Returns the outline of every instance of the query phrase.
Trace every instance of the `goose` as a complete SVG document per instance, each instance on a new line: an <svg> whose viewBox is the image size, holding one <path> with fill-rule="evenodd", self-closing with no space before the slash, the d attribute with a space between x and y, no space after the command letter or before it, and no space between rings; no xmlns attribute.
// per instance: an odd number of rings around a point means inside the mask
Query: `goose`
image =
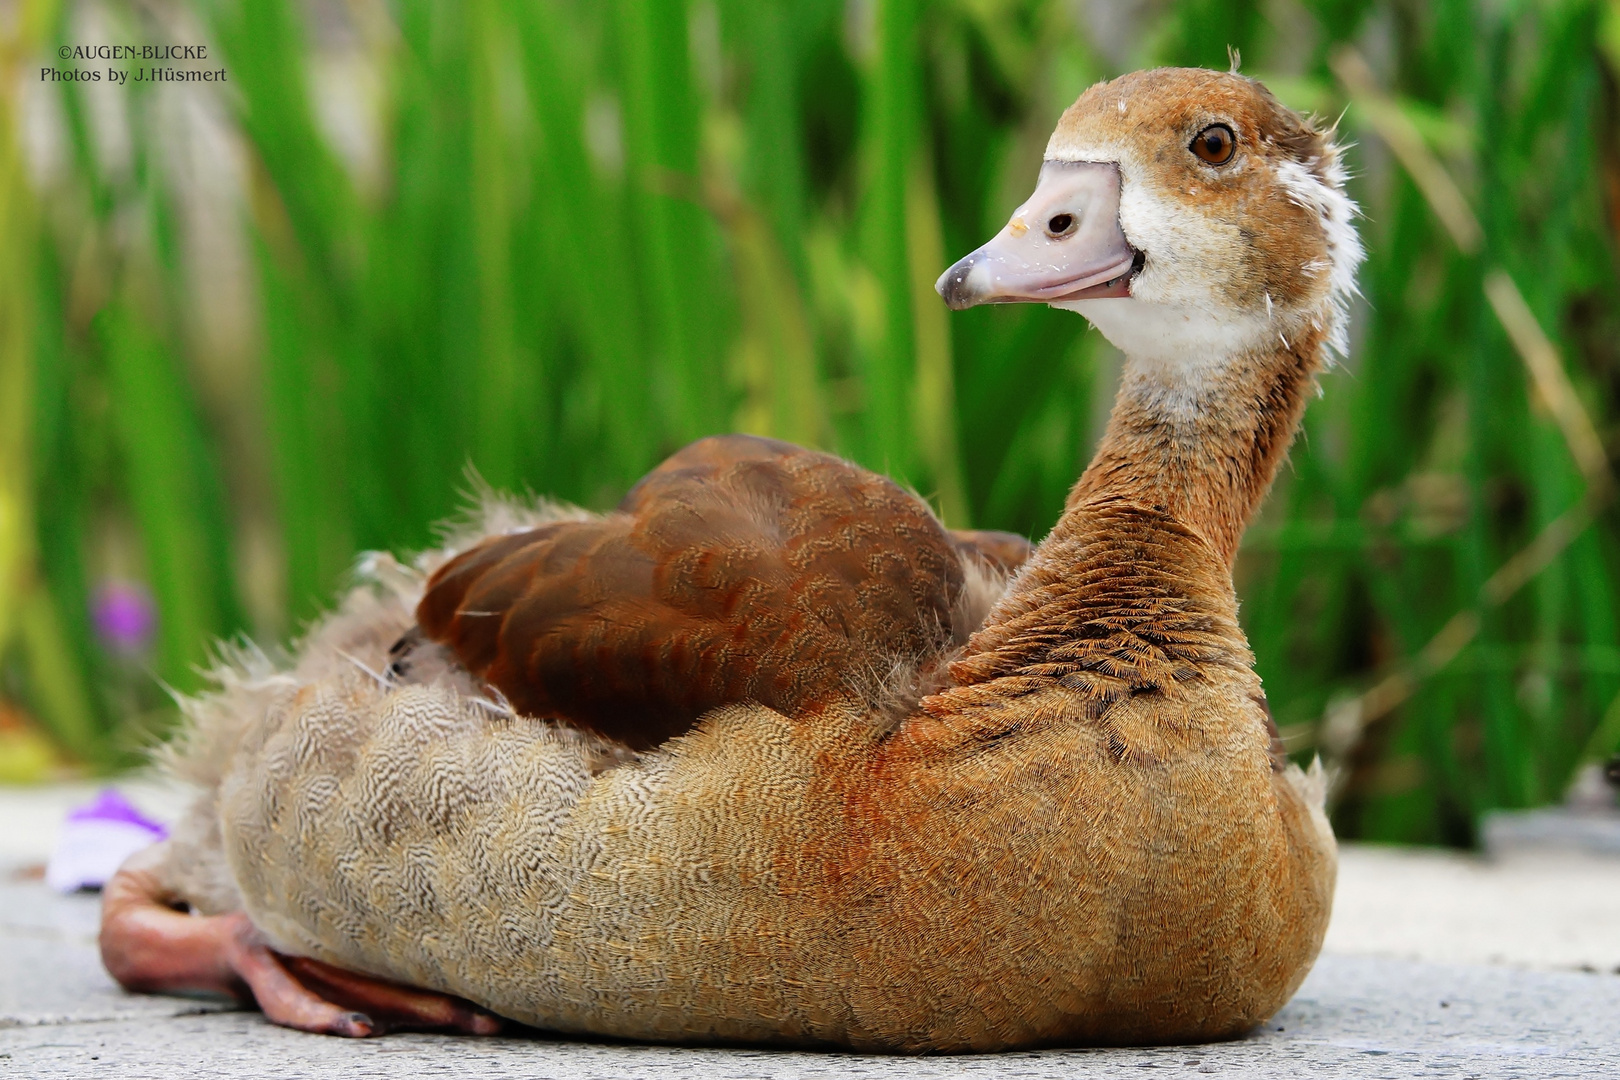
<svg viewBox="0 0 1620 1080"><path fill-rule="evenodd" d="M702 440L658 467L610 514L492 501L473 524L412 564L373 556L361 584L283 660L243 647L218 669L218 689L186 703L190 726L168 751L169 766L201 793L168 840L133 857L106 888L100 948L110 973L132 991L222 990L256 1001L273 1022L346 1036L410 1027L488 1033L510 1020L549 1031L656 1041L774 1044L904 1052L988 1051L1054 1045L1188 1042L1237 1037L1270 1017L1297 989L1321 948L1337 866L1319 764L1304 772L1285 756L1239 622L1230 568L1243 530L1273 479L1322 368L1341 350L1360 249L1333 135L1284 107L1258 82L1234 73L1158 68L1090 86L1059 120L1033 193L992 240L945 271L937 288L950 307L1034 301L1079 312L1127 356L1117 401L1098 450L1038 548L1007 535L947 531L922 501L884 478L828 455L740 435Z"/></svg>

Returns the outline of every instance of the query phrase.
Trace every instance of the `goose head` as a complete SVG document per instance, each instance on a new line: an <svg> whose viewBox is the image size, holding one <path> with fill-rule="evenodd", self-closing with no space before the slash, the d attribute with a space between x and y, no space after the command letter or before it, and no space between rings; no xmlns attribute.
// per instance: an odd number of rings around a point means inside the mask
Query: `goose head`
<svg viewBox="0 0 1620 1080"><path fill-rule="evenodd" d="M1042 302L1081 313L1131 359L1185 366L1286 343L1309 329L1336 351L1344 352L1344 308L1363 252L1352 223L1356 208L1344 192L1344 169L1331 135L1282 105L1257 80L1199 68L1142 71L1090 87L1063 115L1049 142L1035 191L993 239L946 270L935 286L952 309L987 303Z"/></svg>

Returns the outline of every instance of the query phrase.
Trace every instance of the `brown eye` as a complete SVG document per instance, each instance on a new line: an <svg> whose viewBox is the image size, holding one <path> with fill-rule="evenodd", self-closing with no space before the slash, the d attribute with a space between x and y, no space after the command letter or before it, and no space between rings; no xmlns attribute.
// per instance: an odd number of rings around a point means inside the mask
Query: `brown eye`
<svg viewBox="0 0 1620 1080"><path fill-rule="evenodd" d="M1190 148L1197 157L1208 164L1219 166L1228 163L1233 157L1235 150L1235 138L1231 129L1223 124L1215 124L1204 129L1192 141Z"/></svg>

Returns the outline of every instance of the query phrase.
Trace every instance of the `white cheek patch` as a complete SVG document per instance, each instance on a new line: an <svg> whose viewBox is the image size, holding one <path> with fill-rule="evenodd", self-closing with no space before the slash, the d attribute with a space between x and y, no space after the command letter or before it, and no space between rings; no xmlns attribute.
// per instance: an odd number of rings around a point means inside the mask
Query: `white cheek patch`
<svg viewBox="0 0 1620 1080"><path fill-rule="evenodd" d="M1196 308L1226 316L1231 309L1229 285L1234 274L1241 273L1243 241L1238 228L1205 215L1155 190L1145 179L1132 180L1122 169L1125 178L1120 207L1121 227L1131 245L1148 254L1145 268L1132 284L1132 296L1153 303Z"/></svg>

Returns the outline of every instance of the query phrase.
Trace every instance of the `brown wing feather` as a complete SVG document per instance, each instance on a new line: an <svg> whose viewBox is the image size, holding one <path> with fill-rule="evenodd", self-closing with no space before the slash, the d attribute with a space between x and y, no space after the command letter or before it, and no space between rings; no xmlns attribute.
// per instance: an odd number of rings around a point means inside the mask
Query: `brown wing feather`
<svg viewBox="0 0 1620 1080"><path fill-rule="evenodd" d="M965 557L976 557L1003 574L1010 574L1021 566L1033 552L1034 546L1027 538L1014 533L991 530L950 530L950 537L959 554Z"/></svg>
<svg viewBox="0 0 1620 1080"><path fill-rule="evenodd" d="M448 646L470 670L491 682L524 714L559 718L642 749L686 731L706 711L729 702L754 699L791 716L812 712L857 685L863 672L940 653L949 644L953 603L962 587L965 552L1000 567L1027 554L1028 542L1005 534L948 534L921 501L889 480L834 457L763 438L728 436L701 440L668 459L629 491L616 512L599 519L550 524L518 534L491 538L451 560L435 574L416 613L425 635Z"/></svg>

